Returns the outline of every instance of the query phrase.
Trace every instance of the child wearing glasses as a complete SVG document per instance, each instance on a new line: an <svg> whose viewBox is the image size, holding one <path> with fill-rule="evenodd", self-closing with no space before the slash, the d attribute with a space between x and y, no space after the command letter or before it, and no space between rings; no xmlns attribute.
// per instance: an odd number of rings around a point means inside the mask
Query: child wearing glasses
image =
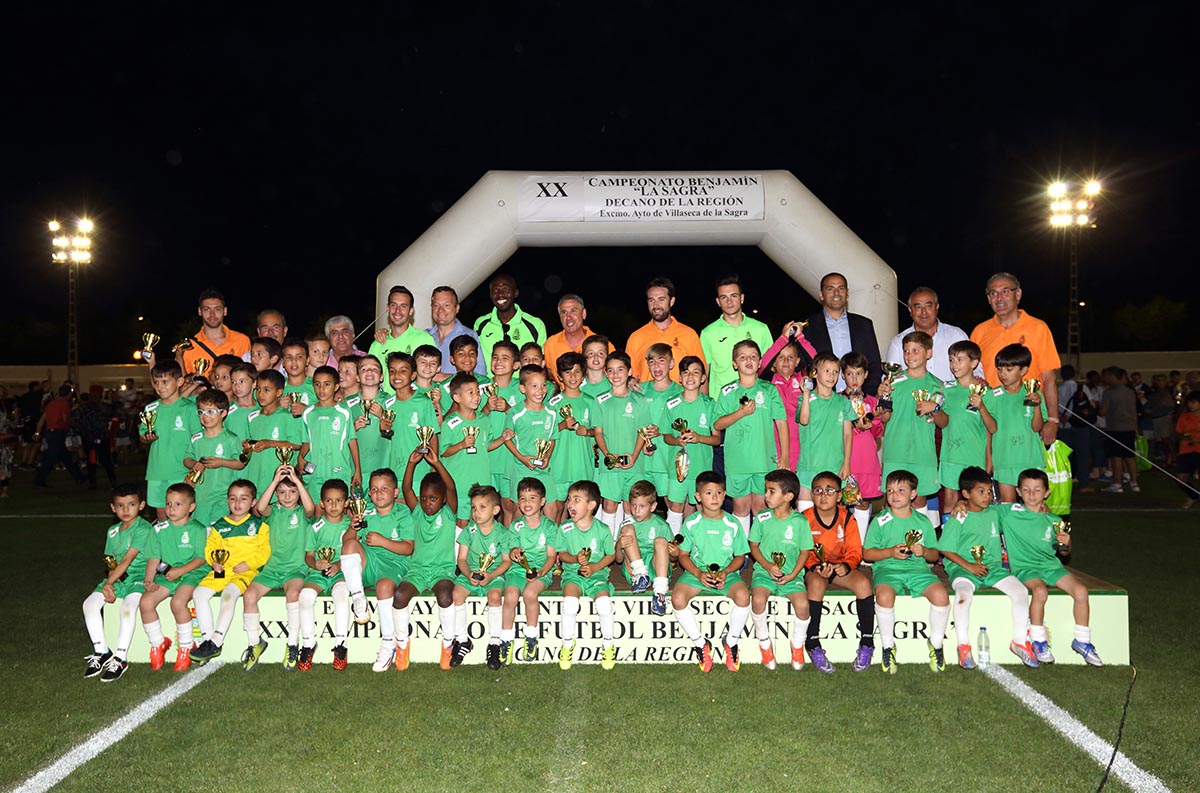
<svg viewBox="0 0 1200 793"><path fill-rule="evenodd" d="M229 407L228 395L216 389L209 389L196 396L196 410L202 430L193 435L181 464L189 470L186 480L195 488L197 506L193 516L206 527L227 514L227 493L230 485L246 464L239 459L242 445L237 435L223 426Z"/></svg>

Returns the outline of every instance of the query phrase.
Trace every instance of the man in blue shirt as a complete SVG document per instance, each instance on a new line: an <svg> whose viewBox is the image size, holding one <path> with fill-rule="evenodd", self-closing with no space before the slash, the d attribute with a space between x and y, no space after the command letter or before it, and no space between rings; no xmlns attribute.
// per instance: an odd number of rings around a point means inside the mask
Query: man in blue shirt
<svg viewBox="0 0 1200 793"><path fill-rule="evenodd" d="M862 353L867 357L869 366L864 388L865 393L874 395L881 378L880 353L872 321L868 317L848 312L848 282L842 274L836 272L825 275L821 280L819 300L823 307L822 311L810 316L804 334L818 352L828 352L841 357L852 350ZM838 389L844 388L844 382L839 378Z"/></svg>
<svg viewBox="0 0 1200 793"><path fill-rule="evenodd" d="M471 337L478 343L479 339L476 333L462 323L458 318L460 307L459 299L455 289L447 284L434 288L431 299L431 314L434 325L426 330L434 339L442 354L442 372L448 374L457 373L450 356L450 344L453 339L465 335ZM480 355L475 370L475 374L486 375L486 367L483 357Z"/></svg>

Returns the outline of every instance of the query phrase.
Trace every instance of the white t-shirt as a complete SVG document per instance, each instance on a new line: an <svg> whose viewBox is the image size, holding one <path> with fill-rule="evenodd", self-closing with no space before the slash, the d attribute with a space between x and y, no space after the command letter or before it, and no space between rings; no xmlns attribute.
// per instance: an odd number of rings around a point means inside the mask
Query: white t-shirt
<svg viewBox="0 0 1200 793"><path fill-rule="evenodd" d="M958 327L939 321L937 330L933 337L933 355L927 365L927 369L943 382L955 379L949 368L948 350L950 346L959 341L969 340L969 335ZM894 337L889 344L884 360L891 363L904 364L903 355L902 338L915 330L915 326L910 326ZM977 366L975 372L978 376L983 377L982 366Z"/></svg>

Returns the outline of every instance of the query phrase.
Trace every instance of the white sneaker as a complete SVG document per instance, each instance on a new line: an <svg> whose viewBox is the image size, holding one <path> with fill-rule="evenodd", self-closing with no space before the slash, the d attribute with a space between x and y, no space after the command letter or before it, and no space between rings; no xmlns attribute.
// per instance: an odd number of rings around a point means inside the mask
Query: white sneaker
<svg viewBox="0 0 1200 793"><path fill-rule="evenodd" d="M395 648L394 644L381 644L375 661L372 668L374 672L386 672L391 668L395 653Z"/></svg>
<svg viewBox="0 0 1200 793"><path fill-rule="evenodd" d="M1141 493L1139 485L1135 484L1131 484L1130 487L1130 492L1137 493Z"/></svg>
<svg viewBox="0 0 1200 793"><path fill-rule="evenodd" d="M1103 489L1102 492L1111 493L1122 493L1123 489L1122 485L1118 483L1115 483Z"/></svg>
<svg viewBox="0 0 1200 793"><path fill-rule="evenodd" d="M364 594L359 593L352 596L351 601L351 610L356 624L362 625L367 624L370 620L370 615L368 605Z"/></svg>

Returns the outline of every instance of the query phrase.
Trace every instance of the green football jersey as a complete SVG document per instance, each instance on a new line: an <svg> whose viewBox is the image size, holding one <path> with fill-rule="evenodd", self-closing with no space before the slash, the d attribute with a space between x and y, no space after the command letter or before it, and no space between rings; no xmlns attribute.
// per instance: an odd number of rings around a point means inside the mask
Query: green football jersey
<svg viewBox="0 0 1200 793"><path fill-rule="evenodd" d="M941 550L952 552L969 562L975 561L970 548L983 545L984 553L981 563L987 566L993 571L1001 569L1002 557L999 522L999 516L995 510L986 509L978 512L968 512L962 517L951 515L942 526L942 534L938 541L938 546ZM948 578L951 580L967 572L947 559L944 564Z"/></svg>
<svg viewBox="0 0 1200 793"><path fill-rule="evenodd" d="M928 390L932 394L940 391L943 383L935 376L927 371L921 378L911 378L903 374L896 378L891 398L893 405L893 413L886 426L883 438L882 456L884 469L889 470L910 464L914 467L937 467L938 462L935 444L935 425L916 413L916 402L912 393L918 389Z"/></svg>
<svg viewBox="0 0 1200 793"><path fill-rule="evenodd" d="M669 432L669 423L665 419L667 402L682 395L682 388L678 383L670 381L664 390L656 390L653 381L648 381L641 384L641 398L647 410L648 424L656 425L661 433ZM660 450L646 458L645 468L648 472L661 473L674 473L673 459L674 455L664 453L664 443L655 439L655 445Z"/></svg>
<svg viewBox="0 0 1200 793"><path fill-rule="evenodd" d="M725 428L724 447L726 475L739 475L765 473L776 468L776 438L774 422L786 420L786 414L777 388L771 383L757 379L753 386L743 387L736 381L728 384L721 390L716 407L716 416L722 417L735 412L740 408L742 397L754 401L755 413L743 417Z"/></svg>
<svg viewBox="0 0 1200 793"><path fill-rule="evenodd" d="M757 514L749 535L749 542L758 544L760 551L769 561L774 553L784 553L785 560L781 568L786 574L792 570L800 556L814 547L811 525L802 513L794 511L785 519L778 519L770 509ZM843 398L843 402L850 403Z"/></svg>
<svg viewBox="0 0 1200 793"><path fill-rule="evenodd" d="M573 520L561 525L559 539L562 545L558 550L568 554L577 555L585 546L591 550L589 564L594 565L604 557L614 552L615 544L611 530L598 520L594 519L592 523L587 529L580 529ZM570 563L562 562L564 581L568 579L581 579L578 563ZM607 573L598 573L607 579ZM593 577L598 574L593 571Z"/></svg>
<svg viewBox="0 0 1200 793"><path fill-rule="evenodd" d="M524 551L529 565L535 572L541 569L546 561L548 549L558 550L561 543L561 530L555 522L542 515L537 527L530 527L526 519L522 517L514 521L509 530L512 541L511 547L520 546Z"/></svg>
<svg viewBox="0 0 1200 793"><path fill-rule="evenodd" d="M807 424L798 424L798 438L800 446L797 471L816 474L825 471L839 472L845 458L844 431L845 423L856 421L857 415L851 401L836 392L827 398L821 398L815 390L808 393L809 403L809 420ZM798 423L800 414L798 408L796 419Z"/></svg>
<svg viewBox="0 0 1200 793"><path fill-rule="evenodd" d="M181 462L186 455L192 436L201 430L195 402L189 398L180 397L168 405L157 399L147 404L143 412L156 414L154 433L158 436L150 445L146 473L146 480L180 483L188 472ZM139 424L139 435L147 434L145 424Z"/></svg>
<svg viewBox="0 0 1200 793"><path fill-rule="evenodd" d="M369 480L370 474L376 470L390 467L392 461L391 454L392 442L381 435L380 419L372 414L369 418L369 423L360 430L355 431L362 475L365 482ZM350 413L352 424L364 415L362 400L357 397L344 403ZM386 397L382 392L378 397L385 397L380 402L381 406Z"/></svg>
<svg viewBox="0 0 1200 793"><path fill-rule="evenodd" d="M418 445L417 427L432 427L437 432L440 426L432 402L427 398L414 395L404 401L393 396L384 401L383 407L396 413L392 428L393 438L391 442L391 467L401 475L407 466L409 458ZM423 461L418 467L413 478L418 479L428 467Z"/></svg>
<svg viewBox="0 0 1200 793"><path fill-rule="evenodd" d="M741 526L731 515L723 512L721 518L712 519L704 517L702 513L698 511L683 523L682 532L685 538L681 548L687 551L692 560L701 571L707 571L710 565L716 564L725 569L735 556L749 553L748 539Z"/></svg>
<svg viewBox="0 0 1200 793"><path fill-rule="evenodd" d="M612 389L611 383L606 377L596 383L592 383L585 378L580 389L582 393L595 399L604 394L610 393Z"/></svg>
<svg viewBox="0 0 1200 793"><path fill-rule="evenodd" d="M452 401L448 389L449 380L442 383L433 382L427 387L420 386L414 378L411 386L415 397L429 400L432 404L436 402L441 411L441 415L445 415L449 408Z"/></svg>
<svg viewBox="0 0 1200 793"><path fill-rule="evenodd" d="M337 478L349 482L355 472L348 442L356 438L350 411L342 406L336 404L332 406L314 405L306 410L301 419L307 431L306 440L310 447L304 459L317 469L312 476L321 481Z"/></svg>
<svg viewBox="0 0 1200 793"><path fill-rule="evenodd" d="M652 513L646 520L638 522L627 516L623 526L632 526L642 560L649 566L652 562L654 550L654 543L656 539L663 539L669 542L673 539L674 533L666 521L656 514Z"/></svg>
<svg viewBox="0 0 1200 793"><path fill-rule="evenodd" d="M947 381L943 387L944 402L943 409L949 418L949 423L942 431L942 442L940 452L940 458L942 462L960 466L972 465L983 467L986 461L986 449L988 434L980 412L969 410L970 390L954 381Z"/></svg>
<svg viewBox="0 0 1200 793"><path fill-rule="evenodd" d="M486 533L473 521L459 533L457 544L467 548L467 565L470 570L484 570L481 564L484 554L493 557L484 572L494 572L502 561L501 557L513 547L513 539L507 528L497 521L493 523L491 530Z"/></svg>
<svg viewBox="0 0 1200 793"><path fill-rule="evenodd" d="M1021 503L994 505L990 509L999 512L1000 529L1003 534L1011 567L1018 576L1023 571L1062 563L1054 549L1057 531L1054 524L1062 519L1056 514L1029 511Z"/></svg>
<svg viewBox="0 0 1200 793"><path fill-rule="evenodd" d="M302 420L292 416L289 412L277 407L273 413L267 414L258 408L252 410L249 419L249 440L260 440L281 441L294 444L299 447L305 440ZM255 483L258 493L262 493L272 480L276 470L280 465L275 449L267 449L250 455L249 461L241 475ZM291 458L294 465L297 460L297 455L294 452Z"/></svg>
<svg viewBox="0 0 1200 793"><path fill-rule="evenodd" d="M455 565L455 550L456 520L448 505L444 505L439 511L431 516L426 514L420 506L411 512L414 523L414 551L412 557L412 568L425 567L435 568Z"/></svg>
<svg viewBox="0 0 1200 793"><path fill-rule="evenodd" d="M889 508L874 516L870 523L863 548L889 549L905 542L905 536L908 531L920 531L923 537L916 543L932 549L938 548L938 541L933 527L928 517L922 512L915 511L908 517L901 518L894 516ZM887 558L874 562L873 570L878 574L886 573L900 575L916 572L928 572L929 568L925 559L914 555L906 559Z"/></svg>
<svg viewBox="0 0 1200 793"><path fill-rule="evenodd" d="M334 522L326 517L317 519L311 526L306 536L304 550L315 553L324 548L333 548L333 558L326 560L332 563L340 560L342 541L345 532L351 524L347 516L343 515L342 521Z"/></svg>
<svg viewBox="0 0 1200 793"><path fill-rule="evenodd" d="M719 415L716 411L716 402L706 394L700 393L695 400L687 402L682 395L669 400L665 404L665 417L660 428L665 434L680 435L670 427L675 420L682 419L686 421L689 429L701 434L712 435L712 426ZM698 443L688 445L686 449L689 459L690 471L701 472L711 470L713 466L713 446ZM670 447L669 456L673 462L679 447ZM675 475L672 469L669 474Z"/></svg>
<svg viewBox="0 0 1200 793"><path fill-rule="evenodd" d="M621 455L632 454L636 446L638 437L637 430L650 423L648 410L644 400L632 390L627 396L618 396L610 392L602 395L597 400L595 424L601 428L606 446L610 454ZM632 470L639 471L644 467L644 455L640 455Z"/></svg>
<svg viewBox="0 0 1200 793"><path fill-rule="evenodd" d="M556 481L573 483L577 481L594 479L595 473L593 448L594 439L588 436L581 436L572 431L563 430L559 432L551 460L551 470ZM557 423L562 421L561 414L563 407L569 405L574 419L583 427L591 428L595 419L596 404L594 398L583 392L579 397L568 397L560 393L547 400L547 407L554 411Z"/></svg>
<svg viewBox="0 0 1200 793"><path fill-rule="evenodd" d="M730 325L723 315L701 330L699 336L704 356L709 366L709 382L710 392L721 392L725 386L738 380L738 374L733 364L733 350L738 341L751 340L757 343L760 354L765 354L772 344L774 338L765 324L751 317L743 315L741 323L736 326Z"/></svg>
<svg viewBox="0 0 1200 793"><path fill-rule="evenodd" d="M207 526L228 513L227 496L230 483L242 476L242 471L224 467L205 469L202 481L194 486L196 493L196 509L193 516ZM209 437L202 431L192 436L190 444L185 456L197 461L201 458L217 458L236 461L241 453L241 441L233 432L223 429L217 435Z"/></svg>
<svg viewBox="0 0 1200 793"><path fill-rule="evenodd" d="M537 440L555 440L559 434L557 430L557 414L554 410L544 406L539 410L530 409L522 401L507 414L505 427L515 433L514 443L521 454L532 457L537 455ZM541 469L529 469L513 457L511 461L513 478L519 479L529 475L542 480L553 481L549 474L549 459Z"/></svg>
<svg viewBox="0 0 1200 793"><path fill-rule="evenodd" d="M196 559L204 559L207 526L192 518L178 526L167 520L156 522L153 526L155 535L156 547L152 549L147 549L147 558L156 558L173 568L184 566Z"/></svg>
<svg viewBox="0 0 1200 793"><path fill-rule="evenodd" d="M224 422L223 426L241 440L246 440L249 436L249 422L252 414L259 409L257 404L247 407L243 407L233 403L230 407Z"/></svg>
<svg viewBox="0 0 1200 793"><path fill-rule="evenodd" d="M290 383L286 374L283 395L292 397L293 401L297 400L307 407L317 405L317 399L313 385L313 381L311 377L307 377L303 383L296 385Z"/></svg>
<svg viewBox="0 0 1200 793"><path fill-rule="evenodd" d="M289 572L305 566L304 561L307 540L310 533L312 524L310 518L306 515L303 504L298 503L295 507L288 509L275 502L267 519L270 528L269 541L271 553L268 561L263 570L273 572ZM342 547L339 541L338 548Z"/></svg>
<svg viewBox="0 0 1200 793"><path fill-rule="evenodd" d="M497 388L497 395L506 401L509 406L509 411L496 411L487 413L489 421L489 436L494 439L501 436L507 424L509 415L513 412L516 405L523 400L523 396L520 392L518 380L515 376L508 385ZM489 453L492 473L504 476L511 476L513 469L513 457L506 447L502 445ZM501 495L507 497L503 492Z"/></svg>
<svg viewBox="0 0 1200 793"><path fill-rule="evenodd" d="M1002 386L984 394L985 404L997 422L997 429L992 438L992 462L994 470L1009 469L1023 470L1030 468L1045 469L1045 450L1040 434L1033 431L1032 426L1033 410L1039 410L1044 421L1047 415L1044 401L1036 408L1024 404L1025 394L1023 390L1010 394Z"/></svg>
<svg viewBox="0 0 1200 793"><path fill-rule="evenodd" d="M155 529L149 522L139 517L126 529L122 531L120 522L111 526L107 530L103 554L112 557L118 565L124 558L130 549L136 549L138 553L126 570L127 582L138 583L144 581L147 560L159 552ZM200 546L203 550L203 534Z"/></svg>
<svg viewBox="0 0 1200 793"><path fill-rule="evenodd" d="M450 415L443 424L440 439L442 451L462 442L468 427L476 427L474 453L465 447L449 457L444 457L443 461L455 484L456 491L465 497L473 484L491 485L491 458L486 448L494 438L489 431L491 420L479 412L475 418L468 420L457 412Z"/></svg>
<svg viewBox="0 0 1200 793"><path fill-rule="evenodd" d="M401 569L406 571L411 563L411 555L395 554L386 548L367 546L365 537L370 533L375 532L387 539L396 542L415 541L415 525L412 513L405 504L396 501L387 515L380 515L377 508L373 506L367 509L364 517L367 524L365 528L360 528L357 533L358 538L368 555L385 554L394 559L401 565Z"/></svg>

